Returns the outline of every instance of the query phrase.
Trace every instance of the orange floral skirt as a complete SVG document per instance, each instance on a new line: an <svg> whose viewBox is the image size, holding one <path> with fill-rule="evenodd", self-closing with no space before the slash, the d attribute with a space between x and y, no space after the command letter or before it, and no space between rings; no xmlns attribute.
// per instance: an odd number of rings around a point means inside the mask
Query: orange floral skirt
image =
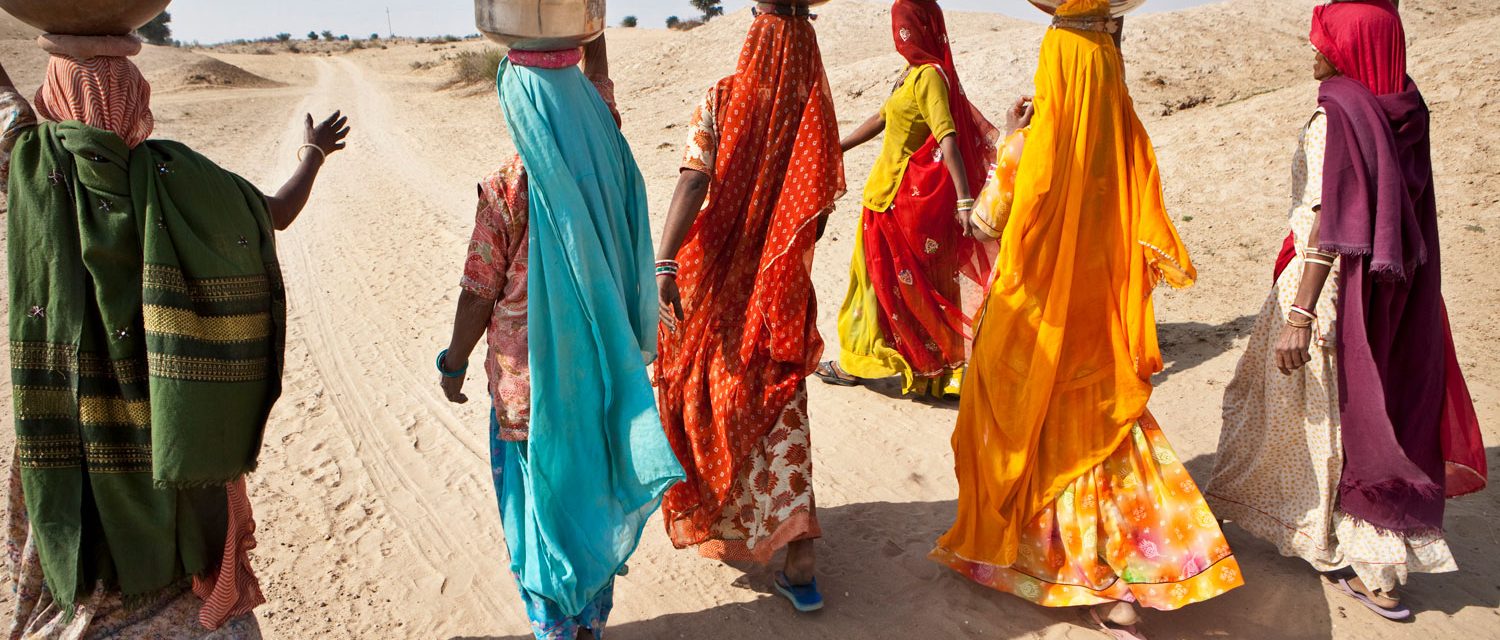
<svg viewBox="0 0 1500 640"><path fill-rule="evenodd" d="M1195 484L1149 412L1138 421L1131 434L1110 457L1071 484L1053 504L1036 515L1023 533L1017 561L1008 567L962 558L943 548L935 549L930 556L978 583L1048 607L1085 606L1124 600L1159 610L1171 610L1218 596L1243 584L1241 573L1215 518Z"/></svg>

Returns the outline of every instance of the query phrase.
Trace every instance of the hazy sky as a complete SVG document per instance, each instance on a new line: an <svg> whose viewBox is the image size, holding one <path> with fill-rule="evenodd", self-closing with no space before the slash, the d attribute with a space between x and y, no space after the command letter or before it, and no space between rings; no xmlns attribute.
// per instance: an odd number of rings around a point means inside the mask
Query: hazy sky
<svg viewBox="0 0 1500 640"><path fill-rule="evenodd" d="M301 39L309 31L329 31L362 38L378 32L383 36L388 32L386 12L388 8L397 35L413 36L474 33L473 5L467 0L177 0L169 6L175 38L186 41L214 42L241 38L252 39L287 32ZM660 27L667 16L676 15L687 19L695 14L687 0L610 0L608 9L611 25L627 15L636 15L643 27ZM1022 0L943 0L943 6L949 10L995 11L1019 17L1041 20L1041 14ZM1150 0L1142 11L1162 11L1209 3L1213 0ZM732 11L748 5L749 0L725 0L726 9Z"/></svg>

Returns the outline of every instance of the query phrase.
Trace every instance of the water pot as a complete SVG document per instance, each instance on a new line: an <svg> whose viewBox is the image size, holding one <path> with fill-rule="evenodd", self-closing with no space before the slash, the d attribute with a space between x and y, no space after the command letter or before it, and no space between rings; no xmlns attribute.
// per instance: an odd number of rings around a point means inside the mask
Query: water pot
<svg viewBox="0 0 1500 640"><path fill-rule="evenodd" d="M125 35L144 25L166 8L171 0L0 0L0 8L21 21L48 33L70 35Z"/></svg>
<svg viewBox="0 0 1500 640"><path fill-rule="evenodd" d="M475 0L476 25L481 32L491 40L514 49L539 51L559 50L579 47L597 38L605 28L605 0Z"/></svg>
<svg viewBox="0 0 1500 640"><path fill-rule="evenodd" d="M1109 8L1111 17L1119 17L1134 10L1144 4L1146 0L1108 0ZM1059 7L1067 2L1067 0L1028 0L1033 4L1049 12L1054 11Z"/></svg>

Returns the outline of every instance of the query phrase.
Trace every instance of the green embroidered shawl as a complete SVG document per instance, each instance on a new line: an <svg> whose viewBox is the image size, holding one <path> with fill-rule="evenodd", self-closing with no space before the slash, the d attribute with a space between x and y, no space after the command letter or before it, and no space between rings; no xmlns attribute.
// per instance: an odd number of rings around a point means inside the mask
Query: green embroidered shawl
<svg viewBox="0 0 1500 640"><path fill-rule="evenodd" d="M26 503L50 591L68 609L99 580L127 597L148 595L211 568L223 552L224 483L254 469L266 418L280 391L285 321L285 299L265 199L252 185L178 143L149 141L130 150L115 134L73 122L42 124L21 134L11 155L8 216L9 328L17 446Z"/></svg>

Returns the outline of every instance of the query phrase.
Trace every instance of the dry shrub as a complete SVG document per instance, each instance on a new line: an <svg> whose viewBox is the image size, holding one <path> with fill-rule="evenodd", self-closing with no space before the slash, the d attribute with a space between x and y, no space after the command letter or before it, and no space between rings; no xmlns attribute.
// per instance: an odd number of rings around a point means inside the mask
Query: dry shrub
<svg viewBox="0 0 1500 640"><path fill-rule="evenodd" d="M505 59L505 51L493 48L486 48L478 51L469 50L458 53L453 59L454 69L454 84L461 85L470 85L488 82L493 83L496 78L500 64Z"/></svg>

